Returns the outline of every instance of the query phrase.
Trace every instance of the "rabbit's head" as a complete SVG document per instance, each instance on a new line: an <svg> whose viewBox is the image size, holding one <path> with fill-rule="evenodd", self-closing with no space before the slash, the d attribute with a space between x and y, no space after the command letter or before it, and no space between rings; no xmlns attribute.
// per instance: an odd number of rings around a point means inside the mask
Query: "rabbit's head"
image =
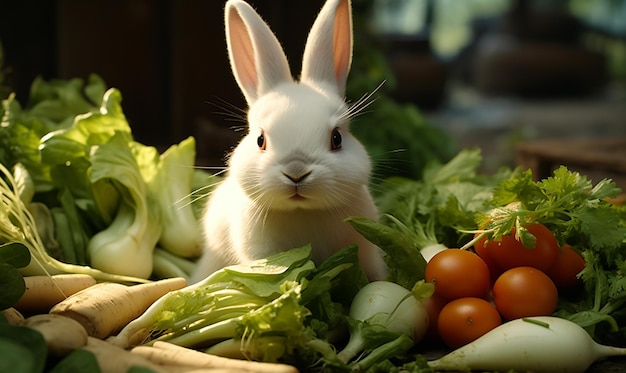
<svg viewBox="0 0 626 373"><path fill-rule="evenodd" d="M370 160L363 146L349 132L350 107L344 102L345 85L351 62L352 50L352 32L350 0L328 0L315 21L306 43L300 81L294 81L285 55L278 41L268 26L248 4L240 0L231 0L227 2L225 15L227 43L232 70L249 106L248 115L248 132L229 157L229 173L260 207L278 210L309 209L328 209L354 202L355 191L367 185L371 168Z"/></svg>

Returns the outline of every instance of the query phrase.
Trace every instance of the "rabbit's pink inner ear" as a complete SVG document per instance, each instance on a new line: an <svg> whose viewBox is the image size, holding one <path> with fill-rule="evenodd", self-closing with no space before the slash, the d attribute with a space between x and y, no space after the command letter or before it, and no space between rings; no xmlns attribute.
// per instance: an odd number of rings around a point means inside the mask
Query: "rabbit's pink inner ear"
<svg viewBox="0 0 626 373"><path fill-rule="evenodd" d="M310 31L305 48L302 66L302 81L316 84L323 83L331 84L338 95L343 96L345 92L345 85L351 62L352 54L352 32L351 9L349 0L327 0L320 12Z"/></svg>
<svg viewBox="0 0 626 373"><path fill-rule="evenodd" d="M235 76L247 99L251 99L257 90L258 84L258 78L255 58L254 47L246 25L237 11L230 11L227 26L229 46L229 57Z"/></svg>
<svg viewBox="0 0 626 373"><path fill-rule="evenodd" d="M341 1L336 10L334 21L334 27L333 40L335 77L341 91L345 91L345 84L351 63L352 53L352 35L351 12L349 1Z"/></svg>

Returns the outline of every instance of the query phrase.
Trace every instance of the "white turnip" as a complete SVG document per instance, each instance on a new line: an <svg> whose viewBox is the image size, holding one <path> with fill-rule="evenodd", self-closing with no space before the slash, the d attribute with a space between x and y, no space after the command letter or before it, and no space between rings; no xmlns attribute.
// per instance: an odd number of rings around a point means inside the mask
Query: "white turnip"
<svg viewBox="0 0 626 373"><path fill-rule="evenodd" d="M350 317L358 322L355 326L351 326L349 342L341 352L337 355L342 362L347 362L368 347L370 343L364 335L364 328L378 328L382 331L408 336L413 343L418 342L425 335L429 322L427 310L423 303L416 298L411 291L395 283L386 281L374 281L365 286L357 293L352 302L350 310Z"/></svg>
<svg viewBox="0 0 626 373"><path fill-rule="evenodd" d="M583 373L595 361L612 356L626 356L626 349L602 345L595 342L585 330L573 322L557 317L544 316L513 320L497 327L476 340L438 359L428 362L429 366L436 370L460 371L465 370L494 371L531 371L535 373Z"/></svg>

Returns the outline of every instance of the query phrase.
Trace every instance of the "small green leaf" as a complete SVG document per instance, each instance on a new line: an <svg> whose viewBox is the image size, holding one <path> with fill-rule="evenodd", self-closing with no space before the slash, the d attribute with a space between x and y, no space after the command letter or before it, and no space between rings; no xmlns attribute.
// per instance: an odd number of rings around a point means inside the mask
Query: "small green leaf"
<svg viewBox="0 0 626 373"><path fill-rule="evenodd" d="M26 289L25 283L23 278L19 271L14 267L8 264L0 262L0 310L3 310L13 306L21 297L24 293Z"/></svg>
<svg viewBox="0 0 626 373"><path fill-rule="evenodd" d="M30 253L28 249L23 243L17 242L10 242L0 246L0 262L5 263L9 265L17 268L21 268L27 266L30 262L31 258Z"/></svg>
<svg viewBox="0 0 626 373"><path fill-rule="evenodd" d="M42 334L28 327L5 324L0 324L0 341L7 342L13 346L9 349L5 349L4 346L0 347L0 371L5 371L16 372L15 366L11 366L11 370L2 369L2 364L8 361L14 361L15 357L12 353L16 353L19 361L32 363L32 365L22 365L23 369L29 369L19 371L22 372L36 373L43 372L46 363L48 350L45 340Z"/></svg>
<svg viewBox="0 0 626 373"><path fill-rule="evenodd" d="M516 235L525 247L531 249L535 248L536 244L536 238L533 234L529 232L527 228L519 224L516 228Z"/></svg>
<svg viewBox="0 0 626 373"><path fill-rule="evenodd" d="M8 338L0 338L0 372L25 373L37 373L35 356L32 353L26 346L20 344L14 343Z"/></svg>

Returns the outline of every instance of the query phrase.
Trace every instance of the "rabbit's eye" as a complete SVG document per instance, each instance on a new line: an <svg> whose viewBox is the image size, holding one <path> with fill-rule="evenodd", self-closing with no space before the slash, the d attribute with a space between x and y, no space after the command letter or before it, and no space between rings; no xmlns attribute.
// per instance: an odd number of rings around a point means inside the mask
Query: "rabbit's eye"
<svg viewBox="0 0 626 373"><path fill-rule="evenodd" d="M260 150L265 150L266 148L266 140L263 132L261 132L257 139L257 144Z"/></svg>
<svg viewBox="0 0 626 373"><path fill-rule="evenodd" d="M334 128L332 132L331 137L331 150L335 151L341 149L342 141L342 137L340 132L338 128Z"/></svg>

